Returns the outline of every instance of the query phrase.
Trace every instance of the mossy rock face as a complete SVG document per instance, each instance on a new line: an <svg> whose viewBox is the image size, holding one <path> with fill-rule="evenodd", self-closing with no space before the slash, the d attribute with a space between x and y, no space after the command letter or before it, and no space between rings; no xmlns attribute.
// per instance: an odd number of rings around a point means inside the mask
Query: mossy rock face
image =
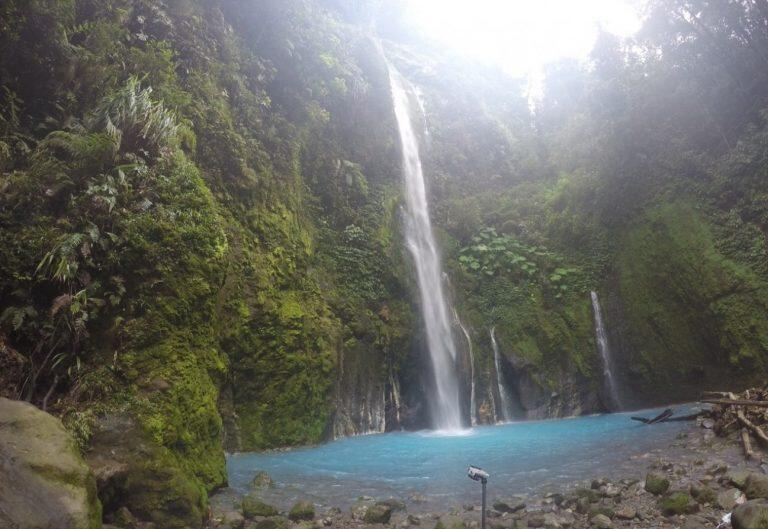
<svg viewBox="0 0 768 529"><path fill-rule="evenodd" d="M273 506L266 503L251 495L245 496L242 501L242 511L245 518L253 518L258 516L265 517L275 516L279 514L278 510Z"/></svg>
<svg viewBox="0 0 768 529"><path fill-rule="evenodd" d="M58 529L97 529L101 527L102 508L96 494L96 482L92 473L83 460L70 433L66 431L60 420L27 403L0 398L0 460L5 461L0 482L0 526L22 529L44 527L54 527Z"/></svg>
<svg viewBox="0 0 768 529"><path fill-rule="evenodd" d="M91 449L87 454L87 461L94 470L98 481L99 495L106 513L115 512L122 507L127 507L138 519L152 522L161 527L172 529L188 527L199 527L207 510L207 496L205 487L194 477L186 473L173 452L155 443L148 434L139 427L136 420L127 415L106 416L100 420L92 438Z"/></svg>
<svg viewBox="0 0 768 529"><path fill-rule="evenodd" d="M670 487L670 483L668 479L663 476L659 474L653 473L647 473L645 481L645 490L650 493L656 495L660 495L665 493Z"/></svg>
<svg viewBox="0 0 768 529"><path fill-rule="evenodd" d="M691 514L699 511L699 504L686 492L679 491L671 494L661 500L660 504L660 508L665 515L672 515Z"/></svg>
<svg viewBox="0 0 768 529"><path fill-rule="evenodd" d="M315 515L315 508L313 503L309 501L299 501L294 504L289 513L289 519L293 521L308 520L312 520Z"/></svg>

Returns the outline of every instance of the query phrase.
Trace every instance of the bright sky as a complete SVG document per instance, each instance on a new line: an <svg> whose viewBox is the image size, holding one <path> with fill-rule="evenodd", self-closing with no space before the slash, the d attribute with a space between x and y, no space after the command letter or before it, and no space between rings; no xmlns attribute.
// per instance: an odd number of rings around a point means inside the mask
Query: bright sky
<svg viewBox="0 0 768 529"><path fill-rule="evenodd" d="M536 77L545 64L563 58L586 58L592 47L600 27L619 36L629 36L640 28L640 0L410 0L409 9L414 24L432 38L452 49L473 58L482 58L502 66L510 75Z"/></svg>

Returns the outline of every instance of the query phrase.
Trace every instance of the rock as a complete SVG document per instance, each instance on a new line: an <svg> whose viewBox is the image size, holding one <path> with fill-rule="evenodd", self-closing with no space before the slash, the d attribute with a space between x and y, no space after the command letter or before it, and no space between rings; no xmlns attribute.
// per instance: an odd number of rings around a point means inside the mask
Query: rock
<svg viewBox="0 0 768 529"><path fill-rule="evenodd" d="M258 471L255 475L250 484L251 488L258 489L269 488L274 487L274 482L266 471Z"/></svg>
<svg viewBox="0 0 768 529"><path fill-rule="evenodd" d="M601 514L611 519L614 518L615 514L614 510L609 507L602 505L597 506L590 507L588 514L588 518L591 519L597 515Z"/></svg>
<svg viewBox="0 0 768 529"><path fill-rule="evenodd" d="M411 502L418 504L425 503L427 500L426 496L422 494L418 493L412 493L409 498Z"/></svg>
<svg viewBox="0 0 768 529"><path fill-rule="evenodd" d="M703 428L711 430L714 427L715 421L709 418L707 418L703 420L702 419L701 424Z"/></svg>
<svg viewBox="0 0 768 529"><path fill-rule="evenodd" d="M253 525L248 527L250 529L285 529L288 525L288 520L281 516L275 516L267 518L263 518L259 520Z"/></svg>
<svg viewBox="0 0 768 529"><path fill-rule="evenodd" d="M518 498L514 498L508 501L496 500L492 506L494 510L504 513L513 513L521 510L526 507L526 503Z"/></svg>
<svg viewBox="0 0 768 529"><path fill-rule="evenodd" d="M741 497L742 493L739 489L735 488L731 488L717 494L716 503L717 506L726 511L731 511L737 503Z"/></svg>
<svg viewBox="0 0 768 529"><path fill-rule="evenodd" d="M627 520L634 519L637 515L637 511L633 507L629 506L623 506L615 511L615 516L620 519Z"/></svg>
<svg viewBox="0 0 768 529"><path fill-rule="evenodd" d="M665 515L674 515L691 514L699 511L699 506L688 493L681 491L674 492L662 499L659 506L662 511Z"/></svg>
<svg viewBox="0 0 768 529"><path fill-rule="evenodd" d="M575 496L579 498L585 498L591 503L595 503L600 500L600 496L598 492L594 490L582 488L574 489Z"/></svg>
<svg viewBox="0 0 768 529"><path fill-rule="evenodd" d="M87 462L98 478L98 493L103 505L114 511L125 505L139 519L151 521L161 528L200 527L207 511L205 492L195 478L181 469L178 462L168 455L168 451L161 447L128 415L107 415L99 419L94 427L90 449L86 456Z"/></svg>
<svg viewBox="0 0 768 529"><path fill-rule="evenodd" d="M63 426L60 420L28 403L0 398L0 527L19 529L35 528L76 529L101 528L101 505L97 496L96 480L81 456L71 436Z"/></svg>
<svg viewBox="0 0 768 529"><path fill-rule="evenodd" d="M269 517L279 515L278 511L274 506L270 505L251 495L247 495L242 500L242 513L245 518L250 519L257 517Z"/></svg>
<svg viewBox="0 0 768 529"><path fill-rule="evenodd" d="M707 529L712 527L712 523L708 520L701 516L692 515L687 517L683 525L683 529Z"/></svg>
<svg viewBox="0 0 768 529"><path fill-rule="evenodd" d="M618 487L610 483L600 488L600 493L605 497L614 498L620 496L621 491Z"/></svg>
<svg viewBox="0 0 768 529"><path fill-rule="evenodd" d="M595 527L599 529L608 529L612 528L613 524L610 518L602 514L598 514L591 518L590 519L590 524Z"/></svg>
<svg viewBox="0 0 768 529"><path fill-rule="evenodd" d="M367 509L363 518L363 521L367 523L379 523L384 524L388 523L391 517L393 509L388 505L380 502L371 506Z"/></svg>
<svg viewBox="0 0 768 529"><path fill-rule="evenodd" d="M314 503L307 501L297 501L293 506L290 511L288 516L290 520L294 521L305 520L311 520L315 517L315 512Z"/></svg>
<svg viewBox="0 0 768 529"><path fill-rule="evenodd" d="M749 500L761 498L768 498L768 475L760 473L752 472L746 477L744 491Z"/></svg>
<svg viewBox="0 0 768 529"><path fill-rule="evenodd" d="M587 497L580 497L576 502L576 511L581 514L586 514L589 512L591 504Z"/></svg>
<svg viewBox="0 0 768 529"><path fill-rule="evenodd" d="M389 498L391 499L381 500L376 504L389 506L393 512L404 512L406 509L406 504L401 500L393 498Z"/></svg>
<svg viewBox="0 0 768 529"><path fill-rule="evenodd" d="M731 470L726 473L725 477L728 482L732 484L736 487L742 490L745 488L747 477L753 472L745 470Z"/></svg>
<svg viewBox="0 0 768 529"><path fill-rule="evenodd" d="M421 524L421 518L415 515L411 514L410 513L407 517L407 521L409 525L416 526L420 526Z"/></svg>
<svg viewBox="0 0 768 529"><path fill-rule="evenodd" d="M733 529L764 529L768 528L768 500L764 499L749 500L743 504L736 507L733 511L731 519Z"/></svg>
<svg viewBox="0 0 768 529"><path fill-rule="evenodd" d="M543 517L544 521L543 526L546 529L560 529L567 525L563 519L553 513L545 513Z"/></svg>
<svg viewBox="0 0 768 529"><path fill-rule="evenodd" d="M690 490L691 495L698 503L705 504L715 504L717 497L716 493L710 488L706 486L698 484L693 484L695 485L691 485Z"/></svg>
<svg viewBox="0 0 768 529"><path fill-rule="evenodd" d="M535 513L528 516L527 521L527 526L533 528L539 528L544 527L545 521L545 516L539 513Z"/></svg>
<svg viewBox="0 0 768 529"><path fill-rule="evenodd" d="M656 495L660 495L665 493L669 489L670 483L668 479L663 476L659 474L653 473L649 473L646 475L645 486L645 490L650 493Z"/></svg>
<svg viewBox="0 0 768 529"><path fill-rule="evenodd" d="M607 479L605 478L599 478L591 481L591 489L593 490L597 490L599 489L607 484Z"/></svg>
<svg viewBox="0 0 768 529"><path fill-rule="evenodd" d="M721 474L725 473L728 469L728 464L719 460L715 460L717 461L713 461L707 469L707 473L714 475Z"/></svg>
<svg viewBox="0 0 768 529"><path fill-rule="evenodd" d="M358 521L362 521L369 507L373 505L373 501L369 500L360 500L351 506L350 512L352 519Z"/></svg>

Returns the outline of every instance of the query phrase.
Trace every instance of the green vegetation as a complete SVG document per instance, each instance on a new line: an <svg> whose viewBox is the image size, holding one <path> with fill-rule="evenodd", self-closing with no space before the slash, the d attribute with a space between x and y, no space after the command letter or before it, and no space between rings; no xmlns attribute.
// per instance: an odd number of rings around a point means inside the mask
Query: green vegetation
<svg viewBox="0 0 768 529"><path fill-rule="evenodd" d="M140 430L130 441L147 448L143 457L133 457L123 489L105 492L107 512L129 504L131 511L164 527L199 526L207 507L207 494L226 483L223 450L257 449L320 442L334 432L354 432L359 396L401 388L404 413L423 401L412 279L400 234L400 163L385 64L366 27L377 6L310 0L106 0L9 0L0 5L0 384L3 395L24 399L61 416L85 452L94 448L103 417L129 416ZM688 398L703 387L746 386L766 379L768 346L768 38L758 4L740 0L725 2L652 1L644 29L632 40L601 34L588 66L566 61L549 67L541 100L531 109L519 82L491 69L443 56L413 35L405 46L385 42L386 55L422 89L430 138L422 146L432 212L457 312L473 338L480 405L489 408L493 367L489 331L494 326L506 373L515 379L521 409L538 415L598 410L601 375L589 292L598 291L625 390L637 403ZM403 37L393 16L378 28L385 39ZM425 418L401 413L416 426Z"/></svg>

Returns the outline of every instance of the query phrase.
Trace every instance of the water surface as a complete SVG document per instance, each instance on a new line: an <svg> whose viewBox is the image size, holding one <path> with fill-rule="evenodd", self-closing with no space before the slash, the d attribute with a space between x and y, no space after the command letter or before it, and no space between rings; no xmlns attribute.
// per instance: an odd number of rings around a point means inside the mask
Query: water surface
<svg viewBox="0 0 768 529"><path fill-rule="evenodd" d="M239 492L248 492L250 481L258 470L266 470L278 485L263 493L264 499L286 509L297 499L311 499L320 505L346 508L363 495L380 499L394 497L408 501L415 493L427 499L419 508L434 510L479 501L479 485L466 477L466 468L470 463L490 471L489 497L563 489L574 482L599 476L618 477L641 477L648 463L648 453L655 449L668 449L679 433L692 427L692 422L672 422L648 426L629 419L629 415L653 416L660 409L642 412L609 414L557 420L518 422L494 426L478 426L459 435L444 435L433 432L401 432L346 438L315 447L278 452L232 454L228 459L230 486ZM676 415L690 413L691 407L675 407Z"/></svg>

